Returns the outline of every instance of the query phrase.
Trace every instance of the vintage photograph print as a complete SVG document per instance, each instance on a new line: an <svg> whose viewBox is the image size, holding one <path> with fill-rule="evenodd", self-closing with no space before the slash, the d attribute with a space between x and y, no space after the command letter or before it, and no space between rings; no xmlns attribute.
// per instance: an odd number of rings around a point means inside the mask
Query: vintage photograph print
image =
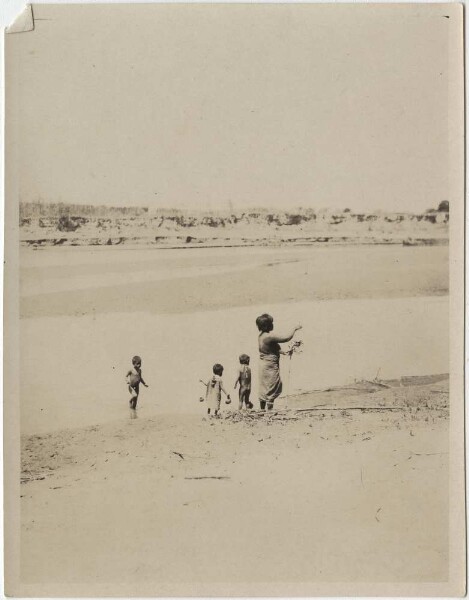
<svg viewBox="0 0 469 600"><path fill-rule="evenodd" d="M6 33L6 144L4 388L6 593L15 596L457 596L465 593L463 318L464 226L464 125L463 8L451 4L262 4L32 5Z"/></svg>

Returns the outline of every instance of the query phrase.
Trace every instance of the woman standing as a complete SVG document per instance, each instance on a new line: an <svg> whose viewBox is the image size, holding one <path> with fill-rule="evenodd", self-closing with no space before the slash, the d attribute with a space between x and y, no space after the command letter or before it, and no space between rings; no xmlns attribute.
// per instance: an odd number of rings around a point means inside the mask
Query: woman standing
<svg viewBox="0 0 469 600"><path fill-rule="evenodd" d="M301 329L302 325L297 325L293 330L290 335L284 336L278 336L273 333L273 317L267 314L263 314L256 319L256 324L260 332L259 337L259 350L260 354L259 371L259 398L261 410L267 409L272 410L275 399L282 393L282 382L280 377L279 362L281 351L280 344L291 340L297 330Z"/></svg>

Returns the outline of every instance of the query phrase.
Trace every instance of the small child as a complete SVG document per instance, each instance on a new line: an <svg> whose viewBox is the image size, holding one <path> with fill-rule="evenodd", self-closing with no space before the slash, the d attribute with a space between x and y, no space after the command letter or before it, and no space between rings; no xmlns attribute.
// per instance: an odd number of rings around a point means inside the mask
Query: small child
<svg viewBox="0 0 469 600"><path fill-rule="evenodd" d="M212 408L216 417L220 409L221 397L221 392L223 392L227 397L226 403L229 404L231 402L230 395L225 391L221 377L224 369L222 365L216 363L213 367L213 375L209 380L207 384L206 395L206 400L208 404L207 414L211 414Z"/></svg>
<svg viewBox="0 0 469 600"><path fill-rule="evenodd" d="M138 398L139 392L139 386L141 382L145 387L148 387L143 378L141 369L142 359L138 356L134 356L132 360L133 369L129 370L126 376L126 381L131 397L129 401L130 407L131 409L135 410L137 405Z"/></svg>
<svg viewBox="0 0 469 600"><path fill-rule="evenodd" d="M239 410L243 409L243 402L248 409L253 408L253 404L250 402L251 382L251 370L249 366L250 358L247 354L240 354L239 361L241 366L239 369L237 378L234 387L235 390L239 382Z"/></svg>

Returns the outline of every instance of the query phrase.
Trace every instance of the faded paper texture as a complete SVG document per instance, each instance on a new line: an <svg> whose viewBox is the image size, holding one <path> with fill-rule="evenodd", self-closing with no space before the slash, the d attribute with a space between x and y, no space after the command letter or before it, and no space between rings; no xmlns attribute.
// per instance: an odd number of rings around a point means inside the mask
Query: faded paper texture
<svg viewBox="0 0 469 600"><path fill-rule="evenodd" d="M33 28L22 25L6 36L5 379L5 573L7 594L17 596L266 596L389 595L458 596L465 592L463 349L464 190L463 185L463 12L460 4L356 5L128 5L33 5Z"/></svg>

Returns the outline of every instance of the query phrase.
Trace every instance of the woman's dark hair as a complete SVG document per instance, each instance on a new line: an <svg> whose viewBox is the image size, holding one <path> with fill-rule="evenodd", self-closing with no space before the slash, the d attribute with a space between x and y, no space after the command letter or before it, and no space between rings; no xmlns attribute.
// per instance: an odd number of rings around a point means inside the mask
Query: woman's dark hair
<svg viewBox="0 0 469 600"><path fill-rule="evenodd" d="M256 324L260 332L268 332L272 331L273 327L273 317L268 314L264 314L260 316L256 319Z"/></svg>
<svg viewBox="0 0 469 600"><path fill-rule="evenodd" d="M217 363L213 367L213 373L220 376L224 373L223 372L224 369L222 365Z"/></svg>
<svg viewBox="0 0 469 600"><path fill-rule="evenodd" d="M242 364L249 364L250 360L250 358L249 356L245 354L241 354L239 357L239 362Z"/></svg>

